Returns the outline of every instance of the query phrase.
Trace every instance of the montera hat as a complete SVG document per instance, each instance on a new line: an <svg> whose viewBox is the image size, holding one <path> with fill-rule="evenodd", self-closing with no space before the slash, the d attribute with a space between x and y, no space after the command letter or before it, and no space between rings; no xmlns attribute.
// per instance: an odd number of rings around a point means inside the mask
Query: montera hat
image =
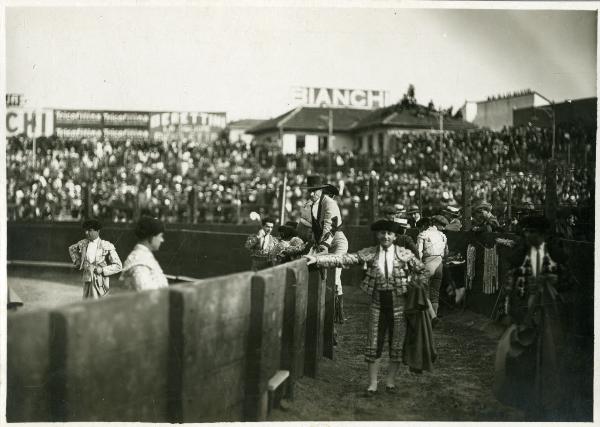
<svg viewBox="0 0 600 427"><path fill-rule="evenodd" d="M138 221L134 232L138 239L143 240L152 237L161 233L165 231L164 224L159 220L155 218L148 216L142 216Z"/></svg>
<svg viewBox="0 0 600 427"><path fill-rule="evenodd" d="M370 227L372 231L387 231L399 234L402 233L402 226L398 222L391 220L381 219L374 222Z"/></svg>
<svg viewBox="0 0 600 427"><path fill-rule="evenodd" d="M296 236L297 234L296 228L297 228L298 223L294 221L288 221L281 225L279 226L278 230L279 232L284 231L288 231L291 235Z"/></svg>
<svg viewBox="0 0 600 427"><path fill-rule="evenodd" d="M91 229L94 230L98 231L102 228L102 224L96 219L88 219L82 223L82 229L86 231Z"/></svg>
<svg viewBox="0 0 600 427"><path fill-rule="evenodd" d="M322 189L328 193L328 194L337 195L340 193L336 186L326 182L321 175L308 175L306 179L306 184L305 188L310 192L315 190Z"/></svg>

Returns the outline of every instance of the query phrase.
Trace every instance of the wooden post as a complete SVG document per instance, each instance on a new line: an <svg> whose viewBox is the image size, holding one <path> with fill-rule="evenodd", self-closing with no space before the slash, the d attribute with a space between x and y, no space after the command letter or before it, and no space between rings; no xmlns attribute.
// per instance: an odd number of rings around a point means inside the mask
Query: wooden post
<svg viewBox="0 0 600 427"><path fill-rule="evenodd" d="M417 173L418 180L417 193L417 201L419 209L419 213L422 215L423 208L422 207L422 192L421 188L422 180L421 169L419 166Z"/></svg>
<svg viewBox="0 0 600 427"><path fill-rule="evenodd" d="M288 370L290 373L286 390L286 397L290 399L294 399L294 387L296 380L303 376L304 371L305 353L307 303L307 289L308 271L306 266L300 264L300 261L296 261L287 269L286 276L285 305L283 322L281 364L282 369Z"/></svg>
<svg viewBox="0 0 600 427"><path fill-rule="evenodd" d="M377 218L378 214L378 180L375 176L371 176L369 182L369 219L372 224Z"/></svg>
<svg viewBox="0 0 600 427"><path fill-rule="evenodd" d="M335 299L336 290L335 283L335 268L329 268L326 273L325 300L324 327L323 330L323 356L333 360L334 358L334 321Z"/></svg>
<svg viewBox="0 0 600 427"><path fill-rule="evenodd" d="M507 170L507 177L506 181L507 189L507 210L508 222L509 224L512 218L512 181L511 172Z"/></svg>
<svg viewBox="0 0 600 427"><path fill-rule="evenodd" d="M472 187L471 179L469 170L466 168L462 170L461 175L462 202L463 208L463 230L468 232L471 228L471 209Z"/></svg>
<svg viewBox="0 0 600 427"><path fill-rule="evenodd" d="M554 228L558 207L557 184L557 169L555 160L551 159L546 165L545 176L546 185L544 213L546 217Z"/></svg>
<svg viewBox="0 0 600 427"><path fill-rule="evenodd" d="M306 324L305 355L305 374L310 377L316 378L318 371L318 365L323 353L323 337L324 319L325 297L325 282L321 277L320 270L313 267L309 272L308 283L308 294Z"/></svg>
<svg viewBox="0 0 600 427"><path fill-rule="evenodd" d="M284 173L283 182L282 181L281 191L280 196L281 194L280 205L280 224L284 224L285 220L285 213L287 194L286 196L287 188L287 169Z"/></svg>

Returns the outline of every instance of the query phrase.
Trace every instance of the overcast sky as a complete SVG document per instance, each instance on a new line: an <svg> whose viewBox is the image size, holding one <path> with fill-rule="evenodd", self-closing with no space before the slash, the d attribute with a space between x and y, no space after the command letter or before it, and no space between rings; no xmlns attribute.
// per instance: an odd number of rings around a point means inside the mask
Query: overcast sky
<svg viewBox="0 0 600 427"><path fill-rule="evenodd" d="M415 85L417 100L425 105L431 98L436 105L460 107L466 100L481 100L490 95L529 88L557 101L596 96L596 58L597 42L596 13L591 11L457 10L348 7L342 8L258 7L112 7L6 8L7 93L24 93L31 106L92 109L226 111L229 119L273 117L291 108L290 91L293 86L378 89L388 90L393 101L398 100L411 82Z"/></svg>

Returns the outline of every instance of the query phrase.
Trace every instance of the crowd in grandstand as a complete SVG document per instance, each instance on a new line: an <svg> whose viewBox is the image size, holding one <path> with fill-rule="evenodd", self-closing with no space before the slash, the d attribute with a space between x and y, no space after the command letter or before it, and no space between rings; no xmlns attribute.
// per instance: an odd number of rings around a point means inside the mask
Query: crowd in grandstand
<svg viewBox="0 0 600 427"><path fill-rule="evenodd" d="M245 222L251 210L267 214L277 214L279 193L284 171L288 171L287 204L288 218L297 219L304 202L302 188L306 175L313 172L329 173L329 181L338 183L341 190L339 200L346 216L359 215L359 206L367 201L370 179L378 180L379 205L400 204L407 206L420 203L425 211L461 203L461 170L468 166L472 180L473 198L485 199L492 203L499 218L506 214L508 194L508 171L510 171L512 206L516 208L527 205L540 208L544 201L545 181L544 166L551 153L552 131L535 128L511 128L498 132L480 130L461 133L445 133L443 141L442 167L440 171L440 135L432 133L408 133L394 138L391 154L349 152L337 153L284 155L238 141L218 140L211 144L200 144L189 141L173 141L165 143L97 141L91 140L71 141L54 138L37 138L35 165L32 153L33 141L23 136L10 138L7 145L7 190L10 219L42 219L63 220L80 219L87 199L90 203L93 216L112 221L131 221L136 213L146 213L170 222ZM556 158L565 161L570 146L571 162L578 168L558 167L558 186L559 204L575 207L593 206L594 188L594 135L575 128L557 130Z"/></svg>

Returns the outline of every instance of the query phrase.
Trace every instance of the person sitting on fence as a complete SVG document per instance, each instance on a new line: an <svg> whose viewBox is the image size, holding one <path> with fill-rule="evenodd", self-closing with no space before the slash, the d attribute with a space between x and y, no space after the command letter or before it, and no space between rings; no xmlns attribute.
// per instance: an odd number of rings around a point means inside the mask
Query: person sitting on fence
<svg viewBox="0 0 600 427"><path fill-rule="evenodd" d="M263 224L256 234L249 235L245 243L245 248L250 251L252 265L251 263L252 270L256 271L270 267L274 265L274 260L275 250L278 244L279 239L275 238L272 234L275 221L271 218L263 218L261 222Z"/></svg>
<svg viewBox="0 0 600 427"><path fill-rule="evenodd" d="M159 250L160 246L164 241L164 225L160 220L147 216L142 216L138 221L135 228L135 234L138 239L138 242L125 261L120 279L125 282L125 287L130 290L139 291L168 288L168 281L153 253Z"/></svg>
<svg viewBox="0 0 600 427"><path fill-rule="evenodd" d="M573 277L567 267L567 256L557 239L553 239L549 221L540 215L522 218L521 227L525 243L515 249L510 263L513 268L509 271L504 289L504 310L512 323L499 340L496 354L494 392L497 398L504 403L523 408L539 421L556 419L558 407L569 400L563 386L567 383L564 376L566 366L569 362L568 352L573 350L571 345L566 345L563 322L570 317L564 314Z"/></svg>
<svg viewBox="0 0 600 427"><path fill-rule="evenodd" d="M297 234L296 230L298 223L294 221L289 221L284 224L279 226L278 230L280 238L275 250L278 263L284 263L297 258L303 253L307 245Z"/></svg>
<svg viewBox="0 0 600 427"><path fill-rule="evenodd" d="M395 379L398 373L402 359L401 338L403 331L403 315L406 295L410 287L419 287L424 290L427 286L428 280L427 272L423 264L408 250L393 244L400 230L400 225L390 220L381 219L371 224L371 230L375 232L378 242L377 246L364 248L356 253L342 254L307 255L307 264L315 264L320 267L337 267L367 264L366 274L361 286L371 299L365 358L368 363L369 383L367 395L376 394L378 385L378 371L385 341L389 343L390 364L386 381L386 390L393 392L395 388ZM420 341L421 345L428 346L427 342ZM422 351L423 354L431 354L431 351Z"/></svg>
<svg viewBox="0 0 600 427"><path fill-rule="evenodd" d="M311 175L307 177L307 190L309 199L312 203L311 208L311 218L314 243L312 253L321 253L326 252L336 254L342 254L347 253L348 247L348 241L342 229L343 223L340 209L334 198L339 194L339 190L333 185L325 182L320 175ZM345 317L343 310L343 289L341 279L341 268L335 268L335 284L336 288L334 318L337 323L343 323Z"/></svg>
<svg viewBox="0 0 600 427"><path fill-rule="evenodd" d="M84 231L85 238L68 247L68 251L74 266L79 268L83 273L83 298L96 299L105 296L109 293L109 276L118 273L122 270L122 263L113 244L108 241L100 239L99 234L102 227L101 223L95 219L90 219L83 222L82 227Z"/></svg>

